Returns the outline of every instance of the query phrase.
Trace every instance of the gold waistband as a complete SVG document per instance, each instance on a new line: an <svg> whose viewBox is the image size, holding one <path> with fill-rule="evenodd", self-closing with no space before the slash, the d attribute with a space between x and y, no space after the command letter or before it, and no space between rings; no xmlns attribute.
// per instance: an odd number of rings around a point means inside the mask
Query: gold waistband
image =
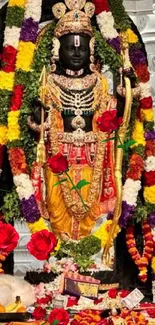
<svg viewBox="0 0 155 325"><path fill-rule="evenodd" d="M87 143L87 144L92 143L96 143L97 139L97 135L92 131L90 132L86 132L80 129L76 129L78 130L72 132L72 133L65 132L61 133L58 134L58 140L60 143L64 143L73 144L76 146L81 146Z"/></svg>

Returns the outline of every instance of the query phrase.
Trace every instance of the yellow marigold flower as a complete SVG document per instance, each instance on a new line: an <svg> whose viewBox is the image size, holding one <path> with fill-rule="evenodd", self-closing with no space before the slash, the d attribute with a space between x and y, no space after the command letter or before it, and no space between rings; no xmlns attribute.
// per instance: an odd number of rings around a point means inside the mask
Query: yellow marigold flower
<svg viewBox="0 0 155 325"><path fill-rule="evenodd" d="M151 262L151 266L154 273L155 271L155 257L153 257Z"/></svg>
<svg viewBox="0 0 155 325"><path fill-rule="evenodd" d="M14 83L14 72L9 72L9 73L2 71L0 71L0 89L5 89L9 91L12 91Z"/></svg>
<svg viewBox="0 0 155 325"><path fill-rule="evenodd" d="M1 145L5 145L7 142L7 127L3 125L1 125L0 128L0 143Z"/></svg>
<svg viewBox="0 0 155 325"><path fill-rule="evenodd" d="M35 49L35 45L31 42L22 42L22 40L19 44L18 52L17 57L16 67L17 69L21 69L25 71L29 71L33 60L34 51Z"/></svg>
<svg viewBox="0 0 155 325"><path fill-rule="evenodd" d="M127 35L129 43L137 43L138 42L138 38L136 34L130 29L126 29L128 30L124 33Z"/></svg>
<svg viewBox="0 0 155 325"><path fill-rule="evenodd" d="M143 123L137 120L136 120L133 133L132 136L133 140L137 141L136 142L132 147L136 146L140 144L144 146L145 146L144 130Z"/></svg>
<svg viewBox="0 0 155 325"><path fill-rule="evenodd" d="M8 124L13 125L16 123L17 124L18 124L19 114L20 116L20 111L10 111L8 114Z"/></svg>
<svg viewBox="0 0 155 325"><path fill-rule="evenodd" d="M142 120L148 122L152 122L154 120L153 109L152 108L150 109L142 109L141 112L141 116Z"/></svg>
<svg viewBox="0 0 155 325"><path fill-rule="evenodd" d="M25 5L25 0L10 0L8 4L8 6L15 6L24 7Z"/></svg>
<svg viewBox="0 0 155 325"><path fill-rule="evenodd" d="M144 197L146 201L150 203L155 204L155 185L152 186L143 188L145 189L144 190Z"/></svg>
<svg viewBox="0 0 155 325"><path fill-rule="evenodd" d="M112 220L108 220L102 225L101 225L99 229L95 232L92 234L101 240L101 247L104 247L106 244L108 240L109 236L109 231L112 224ZM114 238L115 238L120 231L120 227L118 226L117 226L115 231Z"/></svg>
<svg viewBox="0 0 155 325"><path fill-rule="evenodd" d="M27 223L28 226L31 232L32 233L36 233L34 232L40 231L44 229L48 230L49 232L49 229L45 222L43 218L41 217L39 220L33 223Z"/></svg>
<svg viewBox="0 0 155 325"><path fill-rule="evenodd" d="M20 129L16 127L17 128L9 128L8 133L8 140L10 141L19 140L20 138Z"/></svg>

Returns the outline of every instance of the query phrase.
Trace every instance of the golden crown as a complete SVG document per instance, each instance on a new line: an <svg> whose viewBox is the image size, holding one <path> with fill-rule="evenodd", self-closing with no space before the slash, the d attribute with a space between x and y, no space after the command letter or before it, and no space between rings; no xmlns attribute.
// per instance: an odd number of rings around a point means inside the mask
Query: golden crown
<svg viewBox="0 0 155 325"><path fill-rule="evenodd" d="M55 29L55 36L59 38L60 37L66 34L71 33L85 33L91 36L93 35L93 32L90 18L94 15L95 9L95 8L94 4L90 2L86 2L86 0L65 0L65 4L61 2L57 4L55 4L52 8L53 13L56 18L59 19ZM67 9L67 7L70 11L66 13ZM84 8L84 11L80 10Z"/></svg>

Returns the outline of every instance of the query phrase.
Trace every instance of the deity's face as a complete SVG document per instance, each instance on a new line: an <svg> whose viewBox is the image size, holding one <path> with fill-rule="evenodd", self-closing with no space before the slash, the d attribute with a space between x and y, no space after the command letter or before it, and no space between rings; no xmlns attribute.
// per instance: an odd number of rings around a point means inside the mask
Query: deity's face
<svg viewBox="0 0 155 325"><path fill-rule="evenodd" d="M78 34L80 35L72 34L68 34L63 36L60 38L60 46L59 55L61 63L64 69L69 69L73 71L77 71L83 68L87 68L89 64L90 50L89 45L90 39L89 35L85 34Z"/></svg>

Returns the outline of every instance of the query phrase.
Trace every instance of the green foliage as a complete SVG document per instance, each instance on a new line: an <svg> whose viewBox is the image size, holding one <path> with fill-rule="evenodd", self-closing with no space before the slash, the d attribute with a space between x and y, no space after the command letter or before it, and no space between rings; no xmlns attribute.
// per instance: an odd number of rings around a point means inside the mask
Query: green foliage
<svg viewBox="0 0 155 325"><path fill-rule="evenodd" d="M121 0L109 0L110 9L111 9L115 22L116 26L115 26L116 28L122 30L120 31L124 31L131 27L131 23L128 14L127 14L123 5L123 1Z"/></svg>
<svg viewBox="0 0 155 325"><path fill-rule="evenodd" d="M0 90L0 124L8 125L7 124L7 119L8 109L10 105L11 97L11 92L6 90Z"/></svg>
<svg viewBox="0 0 155 325"><path fill-rule="evenodd" d="M91 258L92 256L100 251L101 247L101 240L96 237L92 235L89 236L82 239L77 242L73 241L63 242L61 244L60 250L57 252L56 257L62 259L60 258L67 257L72 257L75 263L77 263L79 268L81 272L85 270L91 265L93 264L93 260Z"/></svg>
<svg viewBox="0 0 155 325"><path fill-rule="evenodd" d="M55 24L51 23L48 27L42 39L41 39L35 54L33 64L30 72L26 73L22 71L18 71L16 74L15 83L18 84L22 84L26 86L24 95L23 104L21 110L20 118L21 136L22 146L25 152L27 159L28 165L31 167L36 158L36 141L34 133L30 131L30 130L27 124L27 117L31 114L33 105L33 100L39 97L38 90L39 92L39 81L41 72L44 65L48 68L50 64L51 50L51 43L52 36L54 29Z"/></svg>
<svg viewBox="0 0 155 325"><path fill-rule="evenodd" d="M100 32L98 31L94 28L94 34L96 42L96 53L99 57L101 61L101 63L105 64L109 66L111 71L114 73L121 67L121 58L113 48L104 40Z"/></svg>
<svg viewBox="0 0 155 325"><path fill-rule="evenodd" d="M13 26L20 27L23 21L24 17L24 8L22 8L18 6L11 6L13 7L8 7L7 10L6 22L6 26L11 27Z"/></svg>
<svg viewBox="0 0 155 325"><path fill-rule="evenodd" d="M148 123L144 123L145 132L148 131L152 131L154 127L154 122L146 122Z"/></svg>
<svg viewBox="0 0 155 325"><path fill-rule="evenodd" d="M9 192L3 197L4 202L1 208L1 210L3 214L6 221L7 222L11 221L13 219L21 219L23 217L21 211L20 207L20 203L17 192L16 191L14 187L12 191L13 192Z"/></svg>
<svg viewBox="0 0 155 325"><path fill-rule="evenodd" d="M147 219L148 213L148 211L146 205L142 205L142 204L139 198L138 199L136 209L133 215L133 217L136 222L137 223L141 222Z"/></svg>
<svg viewBox="0 0 155 325"><path fill-rule="evenodd" d="M71 190L77 189L80 190L85 186L91 183L89 182L84 179L83 179L79 181L76 185L71 188Z"/></svg>

